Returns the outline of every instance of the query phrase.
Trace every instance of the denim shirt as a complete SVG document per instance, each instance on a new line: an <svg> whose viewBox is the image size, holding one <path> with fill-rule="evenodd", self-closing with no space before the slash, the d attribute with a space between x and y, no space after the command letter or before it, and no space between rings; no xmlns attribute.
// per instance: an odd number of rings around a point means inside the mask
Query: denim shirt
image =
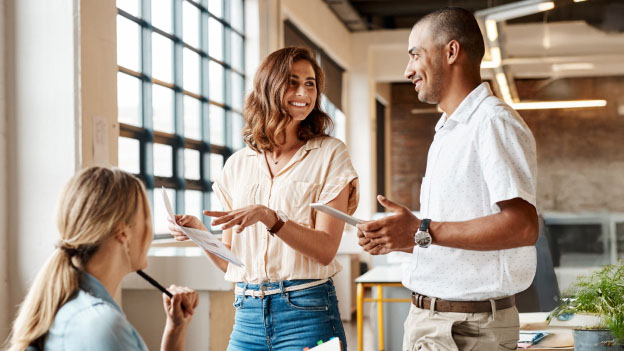
<svg viewBox="0 0 624 351"><path fill-rule="evenodd" d="M79 285L79 289L75 297L63 305L58 311L45 339L44 351L66 350L70 351L79 350L99 351L110 350L148 350L145 344L133 326L129 323L121 309L109 294L103 285L94 277L86 272L82 272Z"/></svg>

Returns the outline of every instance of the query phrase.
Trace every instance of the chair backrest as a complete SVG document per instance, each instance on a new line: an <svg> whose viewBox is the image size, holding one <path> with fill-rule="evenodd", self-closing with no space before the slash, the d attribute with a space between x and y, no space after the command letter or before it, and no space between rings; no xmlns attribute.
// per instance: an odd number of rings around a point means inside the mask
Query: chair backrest
<svg viewBox="0 0 624 351"><path fill-rule="evenodd" d="M519 312L547 312L552 310L559 305L560 293L546 234L547 229L544 223L543 217L539 214L539 235L538 240L535 245L537 254L537 267L534 279L530 287L526 290L520 293L516 294L516 304Z"/></svg>

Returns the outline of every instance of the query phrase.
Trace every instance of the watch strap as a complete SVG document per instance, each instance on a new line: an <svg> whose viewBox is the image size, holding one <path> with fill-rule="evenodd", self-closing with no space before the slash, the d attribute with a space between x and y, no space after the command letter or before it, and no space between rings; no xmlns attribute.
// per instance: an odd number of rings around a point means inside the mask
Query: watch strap
<svg viewBox="0 0 624 351"><path fill-rule="evenodd" d="M285 223L276 213L277 218L277 222L269 229L268 228L269 233L273 236L280 230Z"/></svg>
<svg viewBox="0 0 624 351"><path fill-rule="evenodd" d="M422 219L421 223L420 224L419 231L429 232L429 227L431 220L432 219Z"/></svg>

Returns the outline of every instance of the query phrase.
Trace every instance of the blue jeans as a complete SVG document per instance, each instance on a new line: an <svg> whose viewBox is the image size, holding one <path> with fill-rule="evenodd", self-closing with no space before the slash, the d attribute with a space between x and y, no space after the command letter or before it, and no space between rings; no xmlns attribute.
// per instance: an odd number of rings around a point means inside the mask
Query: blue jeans
<svg viewBox="0 0 624 351"><path fill-rule="evenodd" d="M235 322L227 351L300 351L304 348L316 346L319 340L326 341L333 337L339 337L346 351L346 339L338 308L338 301L333 283L331 278L328 282L311 288L288 292L283 291L285 287L306 283L313 280L292 280L280 282L255 284L237 283L239 287L249 290L258 290L261 286L265 286L266 290L275 289L281 289L281 293L266 296L262 298L239 295L235 295L234 307L236 308Z"/></svg>

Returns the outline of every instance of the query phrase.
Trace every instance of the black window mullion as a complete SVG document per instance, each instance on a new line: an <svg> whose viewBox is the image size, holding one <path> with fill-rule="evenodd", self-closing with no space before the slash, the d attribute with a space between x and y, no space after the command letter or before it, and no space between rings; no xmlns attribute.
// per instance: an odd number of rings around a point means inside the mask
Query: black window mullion
<svg viewBox="0 0 624 351"><path fill-rule="evenodd" d="M176 190L176 213L185 213L185 194L184 141L183 137L184 133L184 109L183 104L184 100L183 89L183 50L184 46L181 40L183 37L182 12L182 0L174 0L172 13L173 17L173 29L174 37L180 39L174 41L173 59L174 87L174 109L173 113L174 123L174 132L175 138L172 144L173 170L173 182Z"/></svg>
<svg viewBox="0 0 624 351"><path fill-rule="evenodd" d="M225 114L226 123L224 132L226 133L225 138L225 145L231 150L233 150L232 129L233 125L232 120L232 111L231 113L232 102L231 85L232 87L231 74L231 63L230 22L230 2L228 1L222 0L223 10L224 27L222 40L223 40L222 44L224 55L224 60L227 66L224 69L224 87L223 85L224 92Z"/></svg>
<svg viewBox="0 0 624 351"><path fill-rule="evenodd" d="M210 180L210 164L209 160L210 150L210 135L209 98L209 58L208 54L209 48L209 16L206 8L200 5L200 50L206 54L201 56L200 79L201 108L200 121L202 148L200 152L200 180L202 184L203 191L201 204L203 209L211 209L210 195L212 191ZM207 228L211 227L209 217L202 216L201 220Z"/></svg>
<svg viewBox="0 0 624 351"><path fill-rule="evenodd" d="M148 189L154 189L153 141L153 124L152 117L153 113L152 100L152 90L151 83L148 77L151 77L152 72L151 55L152 45L151 32L145 24L151 22L151 4L149 0L142 0L141 3L141 64L141 98L142 126L144 130L144 138L140 140L141 149L140 154L140 170ZM149 199L153 209L154 200L152 192Z"/></svg>

